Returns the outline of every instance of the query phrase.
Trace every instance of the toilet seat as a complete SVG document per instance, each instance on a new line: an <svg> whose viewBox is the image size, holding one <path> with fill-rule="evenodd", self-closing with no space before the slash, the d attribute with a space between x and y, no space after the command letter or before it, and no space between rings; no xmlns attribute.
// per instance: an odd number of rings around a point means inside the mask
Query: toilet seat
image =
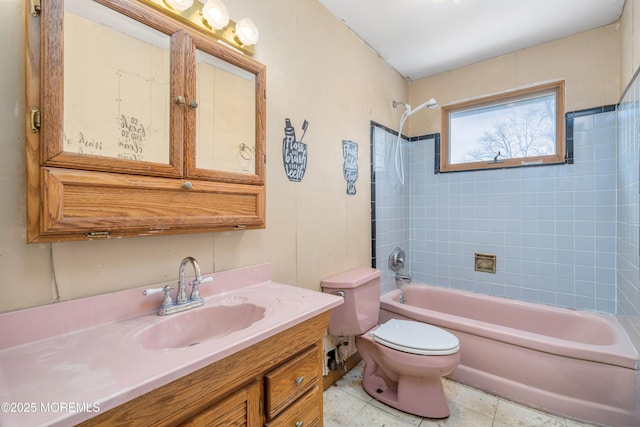
<svg viewBox="0 0 640 427"><path fill-rule="evenodd" d="M456 336L441 328L431 325L419 322L399 319L390 319L370 333L374 340L384 346L408 353L420 355L448 355L456 353L459 349L459 341Z"/></svg>

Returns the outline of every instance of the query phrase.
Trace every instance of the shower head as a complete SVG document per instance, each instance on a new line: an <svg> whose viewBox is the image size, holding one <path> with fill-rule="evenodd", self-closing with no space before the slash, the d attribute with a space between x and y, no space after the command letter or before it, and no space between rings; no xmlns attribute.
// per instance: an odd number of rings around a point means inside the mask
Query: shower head
<svg viewBox="0 0 640 427"><path fill-rule="evenodd" d="M429 108L430 109L438 107L438 105L437 101L433 98L429 99L429 100L412 110L410 106L408 106L407 111L407 116L410 116L421 110L425 108Z"/></svg>
<svg viewBox="0 0 640 427"><path fill-rule="evenodd" d="M397 108L399 105L403 105L406 108L404 113L407 117L412 115L417 112L425 108L435 108L439 106L437 102L433 97L426 102L422 104L414 109L411 108L411 105L403 101L397 101L393 100L392 103L393 108Z"/></svg>

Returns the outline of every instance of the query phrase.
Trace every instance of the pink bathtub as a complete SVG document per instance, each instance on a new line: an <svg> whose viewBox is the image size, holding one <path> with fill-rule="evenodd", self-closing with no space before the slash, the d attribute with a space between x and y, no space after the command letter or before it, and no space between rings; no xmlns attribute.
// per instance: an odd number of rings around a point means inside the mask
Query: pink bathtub
<svg viewBox="0 0 640 427"><path fill-rule="evenodd" d="M448 377L454 380L551 413L595 423L614 426L640 426L638 355L615 317L517 301L425 285L410 284L402 287L406 303L400 303L401 290L392 291L381 298L381 322L394 318L407 318L439 326L452 332L459 338L461 347L461 363Z"/></svg>

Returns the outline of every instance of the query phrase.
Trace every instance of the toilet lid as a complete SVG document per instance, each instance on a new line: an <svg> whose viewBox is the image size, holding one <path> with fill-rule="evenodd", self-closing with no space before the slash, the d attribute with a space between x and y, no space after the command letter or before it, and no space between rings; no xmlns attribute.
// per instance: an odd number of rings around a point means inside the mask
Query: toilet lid
<svg viewBox="0 0 640 427"><path fill-rule="evenodd" d="M423 355L447 355L455 353L459 350L459 341L456 336L442 329L432 325L414 321L395 319L391 319L380 326L371 333L375 341L381 344L394 349L409 353Z"/></svg>

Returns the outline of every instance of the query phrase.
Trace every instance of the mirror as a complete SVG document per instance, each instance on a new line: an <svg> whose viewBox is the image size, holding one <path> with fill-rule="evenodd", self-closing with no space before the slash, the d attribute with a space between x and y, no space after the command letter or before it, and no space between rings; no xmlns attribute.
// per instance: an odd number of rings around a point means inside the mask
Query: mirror
<svg viewBox="0 0 640 427"><path fill-rule="evenodd" d="M166 8L148 0L125 6L116 1L65 0L51 6L53 19L59 19L60 28L53 25L44 63L49 70L46 86L52 100L62 100L61 108L45 110L45 123L63 123L45 129L45 165L108 171L160 176L259 184L263 183L264 123L264 65L224 47L214 39L185 27L185 21Z"/></svg>
<svg viewBox="0 0 640 427"><path fill-rule="evenodd" d="M83 0L64 0L64 94L63 151L68 152L120 159L168 164L170 148L169 116L170 82L170 36L96 3Z"/></svg>
<svg viewBox="0 0 640 427"><path fill-rule="evenodd" d="M197 48L196 53L197 70L196 92L198 101L196 120L196 168L255 174L255 87L255 75L201 50Z"/></svg>

